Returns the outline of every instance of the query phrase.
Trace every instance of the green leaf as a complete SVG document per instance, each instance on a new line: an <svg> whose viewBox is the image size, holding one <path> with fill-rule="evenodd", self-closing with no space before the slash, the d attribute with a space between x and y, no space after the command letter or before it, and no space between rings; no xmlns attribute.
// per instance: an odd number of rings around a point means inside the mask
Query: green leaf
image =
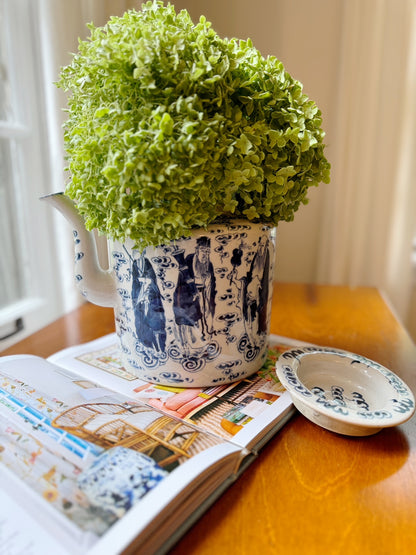
<svg viewBox="0 0 416 555"><path fill-rule="evenodd" d="M249 139L248 138L244 133L242 133L238 140L235 142L235 146L244 154L248 154L252 148L253 146Z"/></svg>
<svg viewBox="0 0 416 555"><path fill-rule="evenodd" d="M171 135L173 131L174 122L168 113L164 113L160 123L160 128L162 132L166 135Z"/></svg>

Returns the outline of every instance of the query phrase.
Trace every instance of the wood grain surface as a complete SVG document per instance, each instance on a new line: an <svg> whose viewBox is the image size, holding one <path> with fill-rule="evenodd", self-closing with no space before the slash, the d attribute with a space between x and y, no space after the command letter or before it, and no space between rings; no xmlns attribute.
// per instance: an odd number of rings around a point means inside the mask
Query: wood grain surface
<svg viewBox="0 0 416 555"><path fill-rule="evenodd" d="M187 533L173 549L172 554L218 555L227 554L251 555L256 554L349 554L403 555L416 553L416 417L402 425L365 438L348 438L322 429L297 414L268 444L244 474ZM384 298L376 289L278 283L274 291L271 332L309 342L346 349L366 356L390 368L406 381L416 394L416 347L393 314ZM45 357L59 349L98 337L114 330L113 311L87 304L0 354L31 353Z"/></svg>

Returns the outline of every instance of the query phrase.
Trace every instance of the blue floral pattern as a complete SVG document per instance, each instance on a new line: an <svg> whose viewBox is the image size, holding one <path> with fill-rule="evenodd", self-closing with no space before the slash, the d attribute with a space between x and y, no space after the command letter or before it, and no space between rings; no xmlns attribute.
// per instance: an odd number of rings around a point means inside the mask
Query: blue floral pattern
<svg viewBox="0 0 416 555"><path fill-rule="evenodd" d="M356 417L365 421L395 420L398 414L409 415L414 412L415 404L413 396L409 388L396 374L379 364L363 356L332 348L311 346L311 347L294 348L282 354L278 365L283 383L293 394L299 395L312 406L321 408L345 418ZM373 370L385 377L391 388L391 393L397 393L397 397L392 397L385 402L385 408L379 408L366 397L366 393L352 389L347 392L341 384L337 383L337 373L334 371L333 383L325 383L325 388L320 385L306 387L298 375L300 361L305 355L322 353L333 354L343 358L348 358L352 366L359 364Z"/></svg>

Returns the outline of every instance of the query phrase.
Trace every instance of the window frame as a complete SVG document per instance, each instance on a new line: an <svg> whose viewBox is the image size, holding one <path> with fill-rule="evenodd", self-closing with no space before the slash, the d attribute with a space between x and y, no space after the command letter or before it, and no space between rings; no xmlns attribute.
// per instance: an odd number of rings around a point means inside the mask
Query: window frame
<svg viewBox="0 0 416 555"><path fill-rule="evenodd" d="M53 182L47 117L48 107L45 87L41 32L41 14L39 0L0 0L0 7L4 15L3 25L7 44L6 61L11 90L13 121L0 123L0 135L15 144L17 155L12 161L12 199L16 209L18 253L22 275L22 298L0 309L0 337L11 335L6 339L0 340L0 350L21 339L60 316L63 311L63 305L54 215L49 207L39 201L39 197L51 191ZM13 335L14 324L23 321L23 328Z"/></svg>

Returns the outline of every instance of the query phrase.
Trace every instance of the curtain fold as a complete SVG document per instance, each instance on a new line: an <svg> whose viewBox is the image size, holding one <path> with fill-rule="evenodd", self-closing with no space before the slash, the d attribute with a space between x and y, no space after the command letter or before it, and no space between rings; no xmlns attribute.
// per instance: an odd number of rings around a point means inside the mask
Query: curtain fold
<svg viewBox="0 0 416 555"><path fill-rule="evenodd" d="M416 306L410 302L416 293L416 147L416 3L412 1L412 9L409 13L409 28L410 38L405 76L401 103L403 115L400 128L400 147L396 167L396 184L395 193L391 207L392 217L389 240L387 244L387 256L388 266L384 286L393 304L401 317L408 323L415 320L416 314L409 314Z"/></svg>
<svg viewBox="0 0 416 555"><path fill-rule="evenodd" d="M400 317L405 320L412 290L411 244L416 232L416 214L414 166L416 117L414 100L416 96L414 46L416 33L415 18L416 4L414 0L402 0L394 4L386 0L351 0L343 3L342 29L335 133L332 139L335 144L335 154L333 159L332 184L326 191L325 207L320 241L317 280L321 282L377 286L388 295Z"/></svg>

